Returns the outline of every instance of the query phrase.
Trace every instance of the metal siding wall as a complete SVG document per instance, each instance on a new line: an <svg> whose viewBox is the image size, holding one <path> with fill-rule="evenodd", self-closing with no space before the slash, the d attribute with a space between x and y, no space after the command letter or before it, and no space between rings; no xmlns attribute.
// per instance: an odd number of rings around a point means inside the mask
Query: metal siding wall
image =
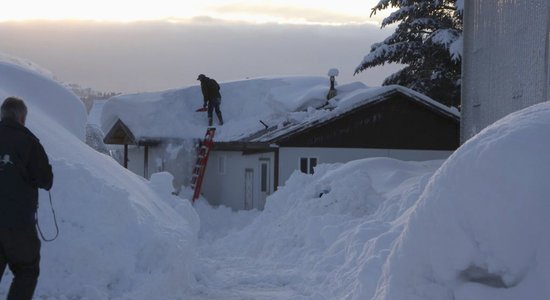
<svg viewBox="0 0 550 300"><path fill-rule="evenodd" d="M463 142L497 120L512 112L540 102L549 101L547 92L549 83L548 72L548 39L550 4L549 0L465 0L464 24L463 78L462 101L462 115L461 138Z"/></svg>
<svg viewBox="0 0 550 300"><path fill-rule="evenodd" d="M257 203L260 196L260 158L269 158L272 164L271 171L271 178L273 178L274 158L273 153L268 153L244 155L239 151L211 151L203 183L202 192L211 205L224 205L230 207L235 210L240 210L244 209L244 193L245 169L249 168L254 170L254 206ZM221 155L225 156L225 174L219 174L218 167L218 160ZM269 184L273 187L273 181Z"/></svg>
<svg viewBox="0 0 550 300"><path fill-rule="evenodd" d="M327 163L345 163L353 160L376 157L388 157L408 161L423 161L441 159L446 159L454 152L450 151L426 150L409 150L387 149L331 148L317 148L295 147L282 147L280 150L280 162L279 185L283 186L293 172L299 170L299 161L300 157L318 157L318 164Z"/></svg>

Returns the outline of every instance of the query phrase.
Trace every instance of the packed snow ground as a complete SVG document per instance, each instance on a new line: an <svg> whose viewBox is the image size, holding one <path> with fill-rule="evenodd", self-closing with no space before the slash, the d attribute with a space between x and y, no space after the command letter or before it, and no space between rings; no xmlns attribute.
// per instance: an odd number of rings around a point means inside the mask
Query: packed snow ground
<svg viewBox="0 0 550 300"><path fill-rule="evenodd" d="M383 158L364 159L343 164L319 165L314 175L294 173L281 189L268 198L265 210L234 212L224 207L212 208L201 199L193 208L186 200L171 196L171 176L166 173L154 174L149 182L122 168L110 157L97 153L83 143L85 119L84 108L76 97L48 78L10 62L0 62L0 98L16 94L26 100L30 110L28 126L42 141L54 167L55 181L52 193L61 231L59 239L51 243L43 243L41 275L36 295L40 299L347 299L396 300L400 299L467 300L550 299L550 240L546 231L550 226L550 184L550 138L550 103L544 103L511 115L491 126L466 143L446 161L406 162ZM52 221L46 193L41 192L39 220L47 236L52 234ZM6 273L0 286L0 296L5 295L10 278Z"/></svg>
<svg viewBox="0 0 550 300"><path fill-rule="evenodd" d="M280 299L341 299L358 292L365 286L370 287L371 295L382 270L381 265L388 255L390 247L401 231L401 225L394 229L392 223L414 204L430 177L442 162L405 162L383 158L375 158L356 161L345 164L320 165L313 176L295 172L283 187L269 198L264 211L260 213L246 226L236 219L246 221L254 212L231 213L227 208L213 209L201 203L195 206L202 220L218 217L217 229L211 224L201 232L201 262L204 267L199 274L199 285L204 284L197 299ZM232 226L241 230L228 231L227 235L213 238L211 232L220 232L219 228L227 228ZM356 299L369 299L364 296Z"/></svg>

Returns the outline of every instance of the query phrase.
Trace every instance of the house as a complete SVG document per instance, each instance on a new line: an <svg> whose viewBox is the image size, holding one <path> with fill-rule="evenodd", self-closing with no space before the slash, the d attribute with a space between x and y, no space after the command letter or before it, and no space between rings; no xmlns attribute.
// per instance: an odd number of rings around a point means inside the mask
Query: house
<svg viewBox="0 0 550 300"><path fill-rule="evenodd" d="M263 209L266 197L277 189L297 170L313 174L316 165L323 163L345 162L366 157L390 157L403 160L424 160L445 159L459 146L459 113L421 94L400 86L369 88L358 82L337 86L338 95L327 101L326 96L329 89L326 78L312 77L276 77L245 80L220 84L222 88L222 109L226 121L224 125L217 128L202 186L202 193L212 205L225 205L235 209ZM205 115L195 111L201 99L199 87L193 87L162 92L119 96L111 99L104 105L101 121L105 144L124 145L123 163L132 171L147 178L154 172L169 171L174 177L174 187L177 191L183 186L189 186L196 157L196 149L207 128Z"/></svg>
<svg viewBox="0 0 550 300"><path fill-rule="evenodd" d="M463 65L461 142L465 141L489 125L508 114L539 102L549 101L550 71L550 4L549 0L517 1L492 1L473 0L464 2L464 36Z"/></svg>
<svg viewBox="0 0 550 300"><path fill-rule="evenodd" d="M343 162L370 157L388 157L404 160L415 160L419 161L447 158L459 145L459 115L457 111L446 107L425 96L400 86L388 86L375 89L365 89L340 98L337 104L322 109L323 113L319 113L298 122L273 126L251 135L234 141L215 142L209 160L203 185L203 194L214 205L222 204L237 209L263 209L266 197L282 184L297 170L311 174L317 164Z"/></svg>
<svg viewBox="0 0 550 300"><path fill-rule="evenodd" d="M133 172L148 179L152 173L163 171L170 172L174 177L173 184L177 190L190 184L191 177L196 155L196 148L207 128L205 113L196 112L197 107L202 106L202 97L199 85L186 88L157 92L122 95L115 96L107 101L95 105L89 117L89 125L94 127L97 123L104 134L103 142L111 149L115 148L119 151L110 150L111 155L117 156L119 162ZM322 94L326 87L326 77L277 77L275 78L258 78L231 82L221 83L223 99L221 106L226 122L223 130L217 130L216 139L231 140L238 136L251 132L256 132L264 128L257 120L271 120L270 116L302 109L301 105L315 105L326 102Z"/></svg>

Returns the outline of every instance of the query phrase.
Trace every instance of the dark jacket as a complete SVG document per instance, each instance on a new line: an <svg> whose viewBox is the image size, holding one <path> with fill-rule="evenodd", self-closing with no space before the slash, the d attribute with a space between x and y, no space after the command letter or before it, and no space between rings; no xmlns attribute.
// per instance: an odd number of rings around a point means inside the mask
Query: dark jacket
<svg viewBox="0 0 550 300"><path fill-rule="evenodd" d="M38 139L28 129L17 122L9 119L0 121L0 228L28 228L35 225L35 215L38 204L38 188L49 190L53 182L52 169L44 150Z"/></svg>
<svg viewBox="0 0 550 300"><path fill-rule="evenodd" d="M219 99L221 98L220 89L220 87L217 82L213 79L207 77L203 77L205 78L201 80L201 88L205 105L209 100Z"/></svg>

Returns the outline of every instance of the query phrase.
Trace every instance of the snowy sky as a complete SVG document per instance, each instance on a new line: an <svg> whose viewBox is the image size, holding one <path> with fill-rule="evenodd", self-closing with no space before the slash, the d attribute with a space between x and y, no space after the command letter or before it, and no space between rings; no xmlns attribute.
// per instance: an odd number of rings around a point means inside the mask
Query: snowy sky
<svg viewBox="0 0 550 300"><path fill-rule="evenodd" d="M197 74L204 73L220 81L234 80L249 77L272 75L326 75L328 69L335 67L340 70L339 82L362 81L370 85L379 85L385 77L397 70L399 66L385 66L353 76L353 72L373 43L381 41L390 34L391 29L380 30L379 23L388 12L369 17L370 10L378 0L359 1L355 0L327 1L274 1L224 0L188 1L158 0L154 1L70 0L19 0L3 4L0 13L0 52L30 60L50 70L61 80L76 83L102 91L137 92L166 89L195 84Z"/></svg>

